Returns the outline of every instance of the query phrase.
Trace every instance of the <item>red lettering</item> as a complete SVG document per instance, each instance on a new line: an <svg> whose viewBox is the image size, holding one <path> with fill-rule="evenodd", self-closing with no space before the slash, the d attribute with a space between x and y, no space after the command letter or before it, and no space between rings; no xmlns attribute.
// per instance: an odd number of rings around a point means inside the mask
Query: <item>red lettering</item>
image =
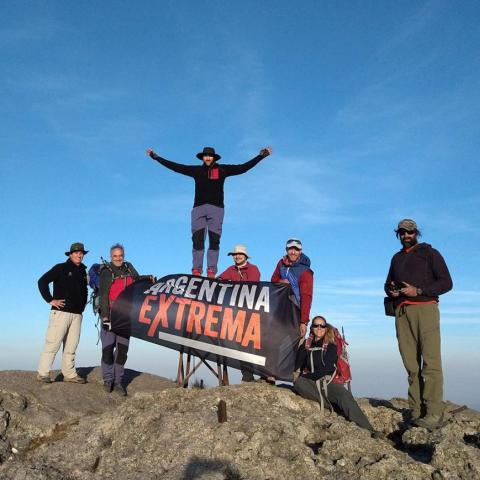
<svg viewBox="0 0 480 480"><path fill-rule="evenodd" d="M147 335L152 337L157 329L161 320L162 322L162 327L168 328L168 320L167 313L168 309L176 297L172 295L167 298L165 294L161 294L159 298L159 309L153 320L147 333Z"/></svg>
<svg viewBox="0 0 480 480"><path fill-rule="evenodd" d="M243 347L247 347L250 342L253 342L255 349L261 349L260 330L260 317L259 313L252 313L241 344Z"/></svg>
<svg viewBox="0 0 480 480"><path fill-rule="evenodd" d="M218 323L219 318L214 315L215 312L220 312L222 309L222 307L218 305L210 305L208 308L205 323L204 334L211 337L216 338L218 337L218 331L212 330L212 326Z"/></svg>
<svg viewBox="0 0 480 480"><path fill-rule="evenodd" d="M175 323L175 329L177 330L181 330L182 326L183 321L182 323L185 307L186 305L190 305L191 304L191 300L190 299L180 298L176 298L175 302L179 305L178 308Z"/></svg>
<svg viewBox="0 0 480 480"><path fill-rule="evenodd" d="M186 332L191 333L193 329L193 324L195 324L195 333L200 335L202 334L201 321L205 315L205 305L201 302L196 301L192 301L191 304L189 314L187 321Z"/></svg>
<svg viewBox="0 0 480 480"><path fill-rule="evenodd" d="M150 325L151 323L151 319L147 317L146 318L146 313L152 309L152 306L148 303L152 300L154 300L158 297L150 295L149 295L147 296L146 296L141 307L139 315L139 322L142 323Z"/></svg>
<svg viewBox="0 0 480 480"><path fill-rule="evenodd" d="M233 309L226 306L224 313L222 325L220 334L220 338L223 339L227 338L231 342L236 335L235 341L239 343L242 341L243 332L246 312L240 309L233 320Z"/></svg>

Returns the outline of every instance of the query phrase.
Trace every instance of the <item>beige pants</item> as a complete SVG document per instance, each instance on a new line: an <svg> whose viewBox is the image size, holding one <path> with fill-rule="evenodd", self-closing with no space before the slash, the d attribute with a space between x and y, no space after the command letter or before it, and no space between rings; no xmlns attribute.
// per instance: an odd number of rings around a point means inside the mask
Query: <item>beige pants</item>
<svg viewBox="0 0 480 480"><path fill-rule="evenodd" d="M74 378L77 374L75 368L75 354L80 338L82 315L78 314L52 310L50 314L44 349L40 357L38 368L38 374L42 376L48 376L56 355L63 342L62 373L65 378Z"/></svg>

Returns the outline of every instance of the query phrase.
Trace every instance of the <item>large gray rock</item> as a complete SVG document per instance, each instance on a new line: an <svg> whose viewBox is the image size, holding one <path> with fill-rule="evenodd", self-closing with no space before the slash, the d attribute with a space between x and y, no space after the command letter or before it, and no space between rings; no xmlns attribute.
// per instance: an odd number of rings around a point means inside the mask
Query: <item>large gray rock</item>
<svg viewBox="0 0 480 480"><path fill-rule="evenodd" d="M98 371L94 370L89 376L92 381L86 385L57 384L43 385L34 382L34 374L27 372L0 372L0 404L11 416L3 437L18 453L11 453L0 467L0 479L126 479L279 479L302 478L348 479L480 479L480 452L478 446L480 417L477 412L466 410L449 417L443 427L433 432L418 428L405 429L406 401L402 399L383 400L359 399L359 403L375 428L387 436L383 439L371 438L371 434L335 414L321 416L318 405L297 396L287 388L279 388L261 382L202 390L170 388L172 383L154 376L141 374L132 379L127 399L102 392ZM218 424L217 407L219 399L226 400L228 421ZM447 411L456 407L449 403ZM2 381L7 376L10 383Z"/></svg>

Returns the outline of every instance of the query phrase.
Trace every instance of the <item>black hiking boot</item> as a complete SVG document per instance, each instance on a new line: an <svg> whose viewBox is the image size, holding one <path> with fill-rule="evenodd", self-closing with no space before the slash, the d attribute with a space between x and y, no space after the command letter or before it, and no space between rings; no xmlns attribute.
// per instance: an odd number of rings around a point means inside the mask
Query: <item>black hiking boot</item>
<svg viewBox="0 0 480 480"><path fill-rule="evenodd" d="M127 396L127 391L125 387L125 386L120 383L113 385L113 391L119 395L122 396Z"/></svg>
<svg viewBox="0 0 480 480"><path fill-rule="evenodd" d="M104 381L103 388L105 392L110 393L112 392L113 388L113 383L108 381Z"/></svg>

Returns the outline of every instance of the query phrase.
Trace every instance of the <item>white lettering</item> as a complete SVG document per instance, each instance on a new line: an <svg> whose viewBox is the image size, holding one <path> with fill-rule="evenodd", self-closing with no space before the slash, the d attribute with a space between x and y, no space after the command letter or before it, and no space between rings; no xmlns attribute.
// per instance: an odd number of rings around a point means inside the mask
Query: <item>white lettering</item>
<svg viewBox="0 0 480 480"><path fill-rule="evenodd" d="M202 279L197 277L197 278L191 277L186 290L183 296L191 299L195 299L196 297L196 290L198 289L198 285L197 284L202 281Z"/></svg>
<svg viewBox="0 0 480 480"><path fill-rule="evenodd" d="M158 292L160 289L164 284L163 282L158 282L145 291L144 292L145 295L158 295Z"/></svg>
<svg viewBox="0 0 480 480"><path fill-rule="evenodd" d="M238 293L238 291L241 285L237 284L236 283L233 287L230 299L230 306L235 306Z"/></svg>
<svg viewBox="0 0 480 480"><path fill-rule="evenodd" d="M269 288L265 286L261 288L261 290L256 302L254 309L258 311L260 308L264 308L264 312L269 313Z"/></svg>
<svg viewBox="0 0 480 480"><path fill-rule="evenodd" d="M211 302L215 289L217 285L217 282L211 282L207 280L203 280L200 290L197 297L199 301L203 301L205 296L206 301Z"/></svg>
<svg viewBox="0 0 480 480"><path fill-rule="evenodd" d="M238 305L239 308L243 308L246 301L247 307L247 308L252 309L253 307L255 297L256 289L256 285L249 286L251 285L243 285L241 289L239 294Z"/></svg>
<svg viewBox="0 0 480 480"><path fill-rule="evenodd" d="M234 285L228 284L220 284L220 291L219 291L217 303L220 304L222 304L224 299L225 294L227 289L232 287Z"/></svg>

